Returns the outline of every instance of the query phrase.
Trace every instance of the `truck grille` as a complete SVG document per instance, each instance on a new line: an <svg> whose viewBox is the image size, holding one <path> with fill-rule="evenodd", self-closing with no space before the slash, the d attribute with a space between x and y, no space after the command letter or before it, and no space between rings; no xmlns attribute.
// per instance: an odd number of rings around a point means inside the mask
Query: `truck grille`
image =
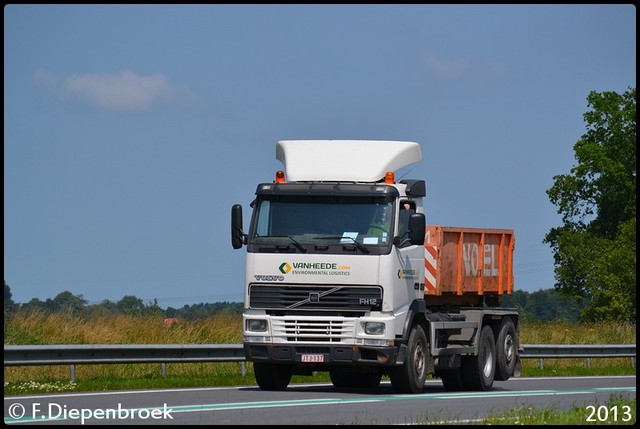
<svg viewBox="0 0 640 429"><path fill-rule="evenodd" d="M278 339L285 340L289 342L325 342L329 343L334 342L339 342L343 339L348 338L352 338L355 334L355 320L339 319L312 320L301 318L296 318L284 317L286 318L272 318L274 339Z"/></svg>
<svg viewBox="0 0 640 429"><path fill-rule="evenodd" d="M382 304L382 288L377 286L293 285L283 285L251 284L249 288L250 308L254 309L277 310L331 310L360 312L365 311L380 311Z"/></svg>

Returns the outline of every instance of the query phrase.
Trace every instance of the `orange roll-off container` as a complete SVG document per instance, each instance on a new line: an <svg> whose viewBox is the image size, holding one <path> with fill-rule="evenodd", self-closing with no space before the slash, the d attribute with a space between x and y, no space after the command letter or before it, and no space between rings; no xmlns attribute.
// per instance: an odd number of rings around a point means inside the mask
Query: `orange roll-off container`
<svg viewBox="0 0 640 429"><path fill-rule="evenodd" d="M430 303L479 305L483 300L490 305L499 305L502 294L512 294L514 285L513 270L513 254L515 243L513 229L495 229L428 225L425 238L425 300Z"/></svg>

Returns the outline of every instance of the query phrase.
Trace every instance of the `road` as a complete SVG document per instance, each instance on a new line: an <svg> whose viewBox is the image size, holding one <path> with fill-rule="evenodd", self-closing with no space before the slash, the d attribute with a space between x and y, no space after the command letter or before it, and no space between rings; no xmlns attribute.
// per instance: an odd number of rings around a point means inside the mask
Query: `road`
<svg viewBox="0 0 640 429"><path fill-rule="evenodd" d="M562 410L577 406L585 409L585 424L591 414L597 424L621 423L628 424L628 413L624 406L608 409L607 400L612 395L622 395L625 400L636 400L636 376L603 376L594 377L513 378L508 381L495 381L493 390L488 392L445 392L439 380L429 381L423 393L412 395L395 395L389 383L383 382L377 389L363 390L337 390L330 384L295 384L280 392L267 392L251 386L239 387L195 388L17 396L4 397L5 424L135 424L218 425L378 425L450 422L471 422L521 406ZM633 418L635 422L635 406L631 405Z"/></svg>

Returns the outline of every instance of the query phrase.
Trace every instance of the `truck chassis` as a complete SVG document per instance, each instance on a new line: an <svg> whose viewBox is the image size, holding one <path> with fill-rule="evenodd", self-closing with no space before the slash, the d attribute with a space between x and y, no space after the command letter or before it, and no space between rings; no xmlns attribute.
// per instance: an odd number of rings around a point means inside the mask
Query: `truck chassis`
<svg viewBox="0 0 640 429"><path fill-rule="evenodd" d="M519 374L519 361L518 314L515 309L493 308L461 308L449 313L423 308L424 303L416 302L411 322L402 337L391 346L338 345L324 342L272 343L245 343L245 353L248 360L253 362L257 383L263 390L284 390L289 385L292 375L310 375L317 371L328 371L333 385L338 388L369 388L378 386L383 376L388 376L395 391L402 393L418 393L423 390L427 376L432 375L441 379L446 390L453 391L476 390L490 390L495 380L506 380Z"/></svg>

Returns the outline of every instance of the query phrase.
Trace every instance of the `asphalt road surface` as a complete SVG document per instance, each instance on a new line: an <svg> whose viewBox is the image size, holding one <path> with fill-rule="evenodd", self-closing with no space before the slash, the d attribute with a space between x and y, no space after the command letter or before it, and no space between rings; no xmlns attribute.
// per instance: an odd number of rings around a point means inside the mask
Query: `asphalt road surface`
<svg viewBox="0 0 640 429"><path fill-rule="evenodd" d="M438 380L428 382L423 394L396 395L387 381L375 389L336 389L330 384L292 384L283 392L268 392L252 386L98 392L88 393L14 396L4 397L4 423L13 425L30 424L98 424L253 425L376 425L442 423L478 423L485 417L520 407L549 408L559 411L576 407L584 408L584 423L609 424L613 423L630 424L635 421L635 405L624 406L636 397L636 376L603 376L599 377L557 377L513 378L508 381L496 381L490 392L446 392ZM609 406L608 399L613 395L622 398L623 405Z"/></svg>

